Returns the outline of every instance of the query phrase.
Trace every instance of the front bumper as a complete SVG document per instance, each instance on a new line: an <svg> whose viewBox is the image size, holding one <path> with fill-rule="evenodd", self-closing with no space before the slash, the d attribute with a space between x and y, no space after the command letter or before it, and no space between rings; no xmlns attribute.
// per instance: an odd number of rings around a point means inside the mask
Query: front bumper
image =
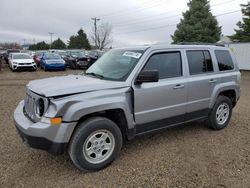
<svg viewBox="0 0 250 188"><path fill-rule="evenodd" d="M89 62L87 61L78 61L76 62L78 66L78 67L85 68L89 67Z"/></svg>
<svg viewBox="0 0 250 188"><path fill-rule="evenodd" d="M14 69L12 70L36 70L37 68L36 64L28 64L30 65L26 64L28 65L24 64L25 65L17 64L13 64L12 68Z"/></svg>
<svg viewBox="0 0 250 188"><path fill-rule="evenodd" d="M56 69L65 69L66 68L65 64L56 63L54 64L45 64L45 68L48 69L53 69L51 70Z"/></svg>
<svg viewBox="0 0 250 188"><path fill-rule="evenodd" d="M24 101L21 101L17 107L14 113L14 122L19 134L25 143L29 145L29 146L33 148L46 150L50 153L55 154L60 154L64 152L67 147L68 144L71 136L76 125L76 122L67 123L63 123L56 125L52 125L40 122L35 123L30 120L25 116L23 111Z"/></svg>

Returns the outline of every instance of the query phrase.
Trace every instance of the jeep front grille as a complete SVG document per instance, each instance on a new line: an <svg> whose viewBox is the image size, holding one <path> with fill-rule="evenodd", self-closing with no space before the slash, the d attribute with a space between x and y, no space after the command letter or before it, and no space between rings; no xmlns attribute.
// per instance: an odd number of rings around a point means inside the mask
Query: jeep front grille
<svg viewBox="0 0 250 188"><path fill-rule="evenodd" d="M44 100L45 104L45 110L47 109L48 105L48 101L45 97L39 96L41 95L36 94L28 89L26 91L26 96L24 101L25 101L24 107L25 113L28 117L30 119L35 122L36 122L40 121L41 117L38 117L40 116L36 114L36 104L38 100L42 98Z"/></svg>

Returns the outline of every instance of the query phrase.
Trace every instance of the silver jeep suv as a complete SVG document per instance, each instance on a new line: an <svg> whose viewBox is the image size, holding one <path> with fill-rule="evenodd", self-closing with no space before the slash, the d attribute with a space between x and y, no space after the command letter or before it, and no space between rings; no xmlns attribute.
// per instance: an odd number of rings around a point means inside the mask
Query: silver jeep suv
<svg viewBox="0 0 250 188"><path fill-rule="evenodd" d="M240 95L240 80L241 76L234 57L228 48L214 45L154 45L138 47L115 49L106 53L83 74L48 78L29 82L26 91L26 98L20 102L14 113L15 126L24 142L34 148L43 149L55 154L60 154L67 150L75 166L82 170L99 170L110 164L118 155L124 142L138 136L193 121L202 120L212 129L217 130L225 128L229 123L233 108L236 104Z"/></svg>

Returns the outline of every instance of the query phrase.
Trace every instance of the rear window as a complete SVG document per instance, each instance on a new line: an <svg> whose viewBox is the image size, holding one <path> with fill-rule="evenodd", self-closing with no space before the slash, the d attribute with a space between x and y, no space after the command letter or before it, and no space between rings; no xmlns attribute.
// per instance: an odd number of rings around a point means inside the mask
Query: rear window
<svg viewBox="0 0 250 188"><path fill-rule="evenodd" d="M229 52L230 51L223 50L225 51L221 50L216 50L215 53L217 60L220 72L221 71L233 70L234 68L234 66L232 58Z"/></svg>
<svg viewBox="0 0 250 188"><path fill-rule="evenodd" d="M185 53L187 54L188 62L189 67L190 75L200 74L210 72L214 71L213 70L213 65L211 57L209 51L205 50L189 50Z"/></svg>

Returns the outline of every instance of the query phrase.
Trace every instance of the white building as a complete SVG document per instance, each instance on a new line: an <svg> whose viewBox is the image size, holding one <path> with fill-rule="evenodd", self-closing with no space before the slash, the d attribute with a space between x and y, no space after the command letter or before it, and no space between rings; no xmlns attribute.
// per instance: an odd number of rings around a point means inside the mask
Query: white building
<svg viewBox="0 0 250 188"><path fill-rule="evenodd" d="M234 53L238 63L240 69L243 70L250 70L250 42L248 43L229 43L228 46Z"/></svg>

